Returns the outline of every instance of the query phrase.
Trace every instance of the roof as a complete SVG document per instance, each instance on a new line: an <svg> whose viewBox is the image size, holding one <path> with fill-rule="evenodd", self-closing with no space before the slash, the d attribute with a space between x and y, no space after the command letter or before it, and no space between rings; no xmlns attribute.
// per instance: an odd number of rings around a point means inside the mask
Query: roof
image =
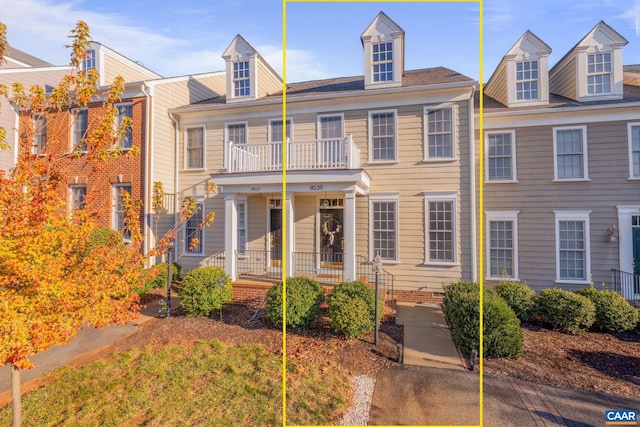
<svg viewBox="0 0 640 427"><path fill-rule="evenodd" d="M640 73L640 64L633 64L631 65L624 65L623 68L623 72L638 73Z"/></svg>
<svg viewBox="0 0 640 427"><path fill-rule="evenodd" d="M43 67L49 67L53 65L43 60L28 54L12 46L7 45L5 52L5 57L15 59L15 60L26 64L32 67L40 68Z"/></svg>

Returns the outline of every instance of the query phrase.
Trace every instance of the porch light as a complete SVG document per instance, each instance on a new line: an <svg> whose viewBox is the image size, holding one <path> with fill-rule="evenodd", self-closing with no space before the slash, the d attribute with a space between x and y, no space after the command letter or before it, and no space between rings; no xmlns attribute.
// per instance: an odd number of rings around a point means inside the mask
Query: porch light
<svg viewBox="0 0 640 427"><path fill-rule="evenodd" d="M619 235L618 229L616 225L614 224L612 224L612 225L608 227L607 232L609 239L610 242L616 242Z"/></svg>

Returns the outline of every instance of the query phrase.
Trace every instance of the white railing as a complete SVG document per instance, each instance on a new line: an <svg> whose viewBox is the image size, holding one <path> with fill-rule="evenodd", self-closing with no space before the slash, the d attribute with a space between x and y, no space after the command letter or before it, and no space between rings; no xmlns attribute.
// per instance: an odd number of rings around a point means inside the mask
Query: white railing
<svg viewBox="0 0 640 427"><path fill-rule="evenodd" d="M293 141L287 141L287 170L340 169L349 169L360 168L360 152L349 134L346 138ZM283 143L265 143L235 144L227 141L227 172L249 172L282 170Z"/></svg>

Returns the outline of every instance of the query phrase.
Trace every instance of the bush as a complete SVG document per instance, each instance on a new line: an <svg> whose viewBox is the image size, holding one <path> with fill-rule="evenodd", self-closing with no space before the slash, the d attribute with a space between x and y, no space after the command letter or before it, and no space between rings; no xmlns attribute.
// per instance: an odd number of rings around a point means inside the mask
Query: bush
<svg viewBox="0 0 640 427"><path fill-rule="evenodd" d="M178 290L181 305L186 311L188 316L210 316L216 311L220 311L232 298L232 286L230 277L225 273L223 269L216 267L201 267L191 271L187 274Z"/></svg>
<svg viewBox="0 0 640 427"><path fill-rule="evenodd" d="M518 318L521 322L526 322L537 312L537 296L536 292L525 284L520 282L510 281L500 281L498 285L494 289L496 293L502 297L515 313Z"/></svg>
<svg viewBox="0 0 640 427"><path fill-rule="evenodd" d="M375 289L363 282L359 281L354 281L350 282L343 282L335 286L328 297L328 304L331 305L331 300L333 296L341 293L353 298L360 298L367 304L368 312L372 323L375 327L374 321L375 317ZM379 298L378 311L378 322L382 319L384 308L384 301Z"/></svg>
<svg viewBox="0 0 640 427"><path fill-rule="evenodd" d="M143 295L147 293L152 289L165 288L167 287L167 268L168 264L165 262L161 262L152 267L155 271L155 274L145 282L142 288L136 288L135 290L139 295ZM182 267L178 263L174 262L172 264L172 282L180 280L182 273Z"/></svg>
<svg viewBox="0 0 640 427"><path fill-rule="evenodd" d="M346 293L338 292L332 296L329 302L329 306L328 310L332 328L335 332L351 338L358 338L375 327L368 304L362 298L355 296L351 296Z"/></svg>
<svg viewBox="0 0 640 427"><path fill-rule="evenodd" d="M577 334L585 331L593 325L595 318L595 306L587 297L568 291L556 288L544 289L540 294L539 302L540 312L554 328L566 333Z"/></svg>
<svg viewBox="0 0 640 427"><path fill-rule="evenodd" d="M595 305L595 321L592 327L596 331L611 333L618 333L634 329L638 323L638 310L635 308L619 294L606 289L598 290L592 285L575 293L586 297Z"/></svg>
<svg viewBox="0 0 640 427"><path fill-rule="evenodd" d="M323 288L319 283L311 279L304 277L293 277L287 279L286 294L287 305L286 310L286 326L291 327L308 327L320 316L320 305L323 299ZM282 293L283 282L280 282L267 292L266 301L266 310L268 319L274 323L278 324L282 324L283 320L283 313L282 308L283 304Z"/></svg>
<svg viewBox="0 0 640 427"><path fill-rule="evenodd" d="M496 292L483 288L483 357L504 357L513 358L521 354L524 339L519 319L505 301ZM444 301L445 315L453 340L457 347L468 353L479 348L479 284L471 282L459 282L446 287Z"/></svg>
<svg viewBox="0 0 640 427"><path fill-rule="evenodd" d="M91 256L91 252L106 246L114 247L112 246L125 246L122 236L116 231L109 228L97 228L92 231L84 251L81 248L81 256L86 257Z"/></svg>

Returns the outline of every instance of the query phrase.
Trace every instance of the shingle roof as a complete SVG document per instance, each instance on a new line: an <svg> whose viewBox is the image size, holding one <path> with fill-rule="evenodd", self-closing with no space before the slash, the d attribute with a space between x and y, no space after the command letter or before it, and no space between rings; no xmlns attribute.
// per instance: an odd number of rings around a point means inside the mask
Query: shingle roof
<svg viewBox="0 0 640 427"><path fill-rule="evenodd" d="M5 57L9 57L29 65L33 67L48 67L53 65L40 59L9 45L7 45L5 52Z"/></svg>

